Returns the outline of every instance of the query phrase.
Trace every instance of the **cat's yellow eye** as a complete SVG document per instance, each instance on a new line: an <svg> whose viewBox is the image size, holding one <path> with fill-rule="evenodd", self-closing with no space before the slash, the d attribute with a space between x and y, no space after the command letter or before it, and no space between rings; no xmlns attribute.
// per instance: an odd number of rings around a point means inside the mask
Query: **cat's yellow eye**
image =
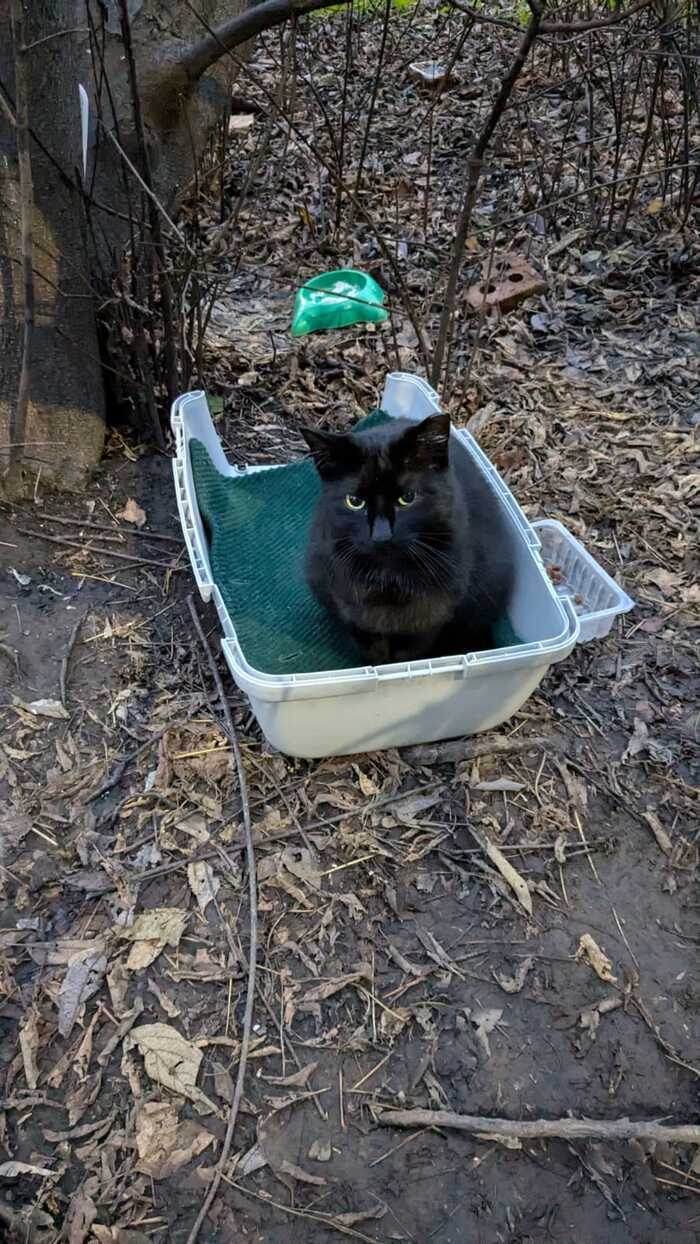
<svg viewBox="0 0 700 1244"><path fill-rule="evenodd" d="M416 495L414 491L410 490L407 490L399 496L398 501L399 506L406 507L412 505L416 499Z"/></svg>
<svg viewBox="0 0 700 1244"><path fill-rule="evenodd" d="M354 511L359 511L365 508L365 502L363 499L348 493L345 498L345 503L348 508Z"/></svg>

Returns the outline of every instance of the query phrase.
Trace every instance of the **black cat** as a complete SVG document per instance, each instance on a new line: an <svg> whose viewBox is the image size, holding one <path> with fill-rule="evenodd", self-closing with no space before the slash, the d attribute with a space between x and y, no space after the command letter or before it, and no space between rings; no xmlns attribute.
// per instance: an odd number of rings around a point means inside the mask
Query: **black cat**
<svg viewBox="0 0 700 1244"><path fill-rule="evenodd" d="M306 560L306 578L317 599L348 628L373 664L455 654L492 647L492 625L505 614L512 587L513 573L507 526L499 502L468 454L451 445L449 416L436 414L417 424L400 418L378 427L345 435L302 429L323 484L311 529Z"/></svg>

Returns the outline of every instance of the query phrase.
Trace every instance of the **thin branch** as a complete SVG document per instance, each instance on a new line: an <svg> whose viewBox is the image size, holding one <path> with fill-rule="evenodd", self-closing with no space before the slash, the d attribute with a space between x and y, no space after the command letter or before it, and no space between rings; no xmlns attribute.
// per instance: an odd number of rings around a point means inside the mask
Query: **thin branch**
<svg viewBox="0 0 700 1244"><path fill-rule="evenodd" d="M349 0L264 0L260 4L223 23L185 53L178 65L184 70L190 82L195 82L225 54L254 38L261 33L287 21L324 8L336 3L348 4Z"/></svg>
<svg viewBox="0 0 700 1244"><path fill-rule="evenodd" d="M541 8L531 0L531 16L516 54L483 125L468 161L466 185L454 241L433 363L431 380L435 389L439 385L445 353L452 325L457 287L481 175L483 157L505 109L511 94L539 32L541 21Z"/></svg>
<svg viewBox="0 0 700 1244"><path fill-rule="evenodd" d="M281 121L301 144L309 150L326 170L339 191L345 194L354 211L364 220L373 231L379 249L393 275L400 293L404 308L417 336L423 361L427 370L429 359L425 335L411 298L399 264L377 225L371 213L344 182L341 175L331 162L309 140L302 129L285 115L275 97L262 82L255 79L245 62L232 49L223 49L231 58L235 66L253 80ZM208 32L212 38L216 38L215 33L190 0L184 0L186 7Z"/></svg>
<svg viewBox="0 0 700 1244"><path fill-rule="evenodd" d="M75 27L52 32L23 46L21 50L25 53L32 49L53 39L61 36L79 33L84 34L89 33L89 27Z"/></svg>
<svg viewBox="0 0 700 1244"><path fill-rule="evenodd" d="M29 85L25 55L22 50L23 12L22 0L12 0L11 15L15 53L16 138L19 178L21 229L21 250L24 299L23 316L24 324L21 368L15 406L10 416L9 437L12 447L9 452L9 467L13 466L22 457L16 446L24 440L31 378L31 352L34 322L33 233L33 190L29 126Z"/></svg>
<svg viewBox="0 0 700 1244"><path fill-rule="evenodd" d="M665 1125L654 1121L574 1119L568 1117L561 1119L512 1120L463 1115L451 1112L416 1109L410 1110L383 1111L378 1117L379 1124L401 1127L439 1127L460 1130L481 1136L496 1137L514 1137L520 1139L559 1138L572 1140L594 1138L609 1140L645 1139L654 1141L693 1144L700 1144L700 1125Z"/></svg>
<svg viewBox="0 0 700 1244"><path fill-rule="evenodd" d="M247 783L237 736L222 682L211 648L204 633L192 596L188 596L188 605L194 627L206 655L215 684L225 722L225 731L232 748L240 792L249 886L249 939L247 992L236 1084L221 1153L198 1215L185 1244L196 1244L202 1225L215 1198L228 1161L243 1090L252 1028L256 983L257 936L257 894L256 867Z"/></svg>
<svg viewBox="0 0 700 1244"><path fill-rule="evenodd" d="M500 27L519 34L522 34L522 27L516 23L500 18L490 16L485 14L479 10L475 10L461 0L449 0L450 6L458 10L471 18L475 22Z"/></svg>
<svg viewBox="0 0 700 1244"><path fill-rule="evenodd" d="M70 661L75 644L81 627L85 618L86 614L81 614L77 620L71 632L61 665L59 681L60 689L60 700L63 707L66 708L67 688L67 678Z"/></svg>
<svg viewBox="0 0 700 1244"><path fill-rule="evenodd" d="M626 21L633 16L651 6L652 0L642 0L630 8L607 18L595 19L588 21L554 23L556 22L543 22L540 27L540 35L567 34L586 33L616 26Z"/></svg>
<svg viewBox="0 0 700 1244"><path fill-rule="evenodd" d="M392 5L392 0L385 0L382 31L366 122L358 164L355 182L354 193L355 197L359 197L362 185L362 176L376 104L379 86L384 65L384 59Z"/></svg>
<svg viewBox="0 0 700 1244"><path fill-rule="evenodd" d="M172 220L165 208L153 191L146 183L137 169L129 158L116 138L102 120L98 118L99 123L103 131L114 145L125 163L136 179L143 190L153 202L186 250L191 253L191 249L184 236Z"/></svg>

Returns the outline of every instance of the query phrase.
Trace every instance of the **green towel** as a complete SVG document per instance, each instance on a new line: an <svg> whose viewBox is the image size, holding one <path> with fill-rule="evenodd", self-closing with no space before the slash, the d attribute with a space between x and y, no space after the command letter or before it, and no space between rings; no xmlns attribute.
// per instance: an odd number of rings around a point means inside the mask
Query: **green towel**
<svg viewBox="0 0 700 1244"><path fill-rule="evenodd" d="M279 675L366 666L366 656L312 595L304 578L304 558L311 521L320 491L320 482L313 462L309 459L271 470L229 477L219 474L202 443L194 439L189 443L198 506L209 535L211 572L235 627L240 646L250 666L268 674ZM507 646L519 642L506 618L494 638L494 646ZM357 426L365 428L386 421L390 416L376 410Z"/></svg>

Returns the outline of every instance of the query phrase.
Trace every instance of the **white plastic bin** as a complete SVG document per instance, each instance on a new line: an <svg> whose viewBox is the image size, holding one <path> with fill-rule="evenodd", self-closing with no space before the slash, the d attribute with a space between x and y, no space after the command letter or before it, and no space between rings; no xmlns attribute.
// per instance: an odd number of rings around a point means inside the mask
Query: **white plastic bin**
<svg viewBox="0 0 700 1244"><path fill-rule="evenodd" d="M299 757L324 757L437 740L492 729L517 711L537 687L550 665L568 656L576 642L607 634L616 615L632 607L632 602L561 524L547 520L531 526L500 476L466 430L453 430L455 451L469 453L502 503L511 531L516 580L508 616L522 643L507 648L383 666L274 676L251 667L240 647L233 623L211 574L207 544L192 477L189 441L201 440L218 470L226 476L276 467L239 468L227 462L202 391L182 395L173 403L171 421L177 447L173 466L178 509L195 579L203 600L213 600L223 629L222 648L235 682L245 693L268 741L282 752ZM387 377L380 406L390 415L418 420L439 411L437 395L422 378L396 372ZM545 559L557 565L556 586L547 572Z"/></svg>

